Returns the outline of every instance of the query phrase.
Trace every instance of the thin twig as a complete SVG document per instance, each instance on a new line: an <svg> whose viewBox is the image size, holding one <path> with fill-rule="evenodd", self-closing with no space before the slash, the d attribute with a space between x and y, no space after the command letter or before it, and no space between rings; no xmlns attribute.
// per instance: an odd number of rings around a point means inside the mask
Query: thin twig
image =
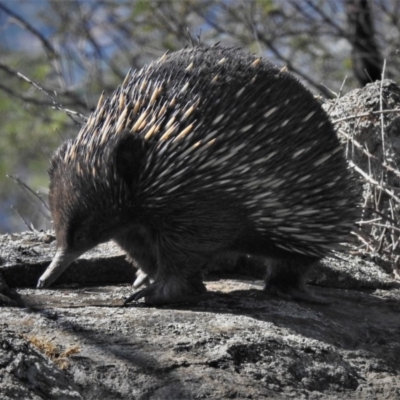
<svg viewBox="0 0 400 400"><path fill-rule="evenodd" d="M383 84L385 71L386 65L386 59L384 59L382 74L380 85L380 106L381 116L380 114L381 120L381 125L382 145L382 154L384 163L386 163L385 143L384 132L384 114L382 113L383 109Z"/></svg>
<svg viewBox="0 0 400 400"><path fill-rule="evenodd" d="M26 220L18 211L14 206L11 206L11 208L22 220L30 231L35 232L36 232L36 230L33 226L33 225L28 223Z"/></svg>
<svg viewBox="0 0 400 400"><path fill-rule="evenodd" d="M398 228L392 225L388 225L382 224L372 223L371 225L379 227L382 227L390 230L391 229L395 230L399 232L400 232L400 228Z"/></svg>
<svg viewBox="0 0 400 400"><path fill-rule="evenodd" d="M373 184L378 188L382 190L394 199L400 204L400 198L397 197L393 192L388 189L384 188L381 184L368 175L351 161L350 160L349 165L353 168L369 182Z"/></svg>
<svg viewBox="0 0 400 400"><path fill-rule="evenodd" d="M18 184L24 188L26 190L32 194L37 198L39 199L39 200L48 211L50 211L50 209L46 202L43 199L41 195L33 190L25 183L18 178L11 175L6 175L6 177L13 180Z"/></svg>
<svg viewBox="0 0 400 400"><path fill-rule="evenodd" d="M371 111L363 113L353 115L334 120L331 120L332 123L337 123L348 120L352 119L356 119L362 117L373 115L379 115L391 113L400 113L400 109L396 108L397 109L389 110Z"/></svg>
<svg viewBox="0 0 400 400"><path fill-rule="evenodd" d="M33 86L40 91L46 96L52 100L53 104L53 108L64 112L69 116L76 116L80 118L84 121L86 122L87 121L87 117L86 117L82 114L78 112L64 108L64 106L58 101L54 98L45 90L39 85L35 82L21 73L17 71L17 76L31 84ZM53 92L57 95L55 91Z"/></svg>
<svg viewBox="0 0 400 400"><path fill-rule="evenodd" d="M365 221L360 221L356 222L357 225L370 224L377 221L381 221L383 219L381 218L376 218L371 220Z"/></svg>
<svg viewBox="0 0 400 400"><path fill-rule="evenodd" d="M346 78L344 78L341 86L339 91L336 95L336 97L335 101L327 111L328 115L333 108L334 110L336 106L337 107L338 102L341 97L342 92L344 88L345 83L347 79L347 76L344 77ZM326 88L329 90L331 90L328 87ZM333 91L330 92L334 93ZM324 86L326 87L325 84Z"/></svg>
<svg viewBox="0 0 400 400"><path fill-rule="evenodd" d="M378 157L370 153L368 149L363 148L363 146L353 138L350 137L343 129L339 129L338 132L339 133L349 140L353 142L351 143L356 147L364 154L370 159L378 160ZM400 171L396 170L391 166L387 164L382 164L382 167L393 173L397 176L400 177ZM371 173L371 168L369 168L370 170L370 175Z"/></svg>

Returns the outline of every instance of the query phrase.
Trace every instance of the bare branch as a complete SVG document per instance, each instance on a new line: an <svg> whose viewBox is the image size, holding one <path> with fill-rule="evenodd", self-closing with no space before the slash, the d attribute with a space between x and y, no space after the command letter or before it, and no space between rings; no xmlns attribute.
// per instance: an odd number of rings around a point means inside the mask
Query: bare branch
<svg viewBox="0 0 400 400"><path fill-rule="evenodd" d="M33 194L33 196L39 199L39 200L45 208L49 211L50 211L49 207L42 197L39 193L34 191L25 183L18 178L11 175L6 175L7 177L8 178L13 180L14 181L25 190L32 194Z"/></svg>
<svg viewBox="0 0 400 400"><path fill-rule="evenodd" d="M17 21L18 21L20 25L35 36L40 41L47 52L50 58L55 58L59 56L56 51L52 45L42 33L35 28L27 21L23 18L15 13L7 7L2 3L0 1L0 9Z"/></svg>
<svg viewBox="0 0 400 400"><path fill-rule="evenodd" d="M400 109L399 109L395 108L397 109L388 110L370 111L358 114L352 115L334 120L332 120L333 123L337 123L348 120L355 119L362 117L374 115L379 115L393 113L400 113Z"/></svg>
<svg viewBox="0 0 400 400"><path fill-rule="evenodd" d="M33 232L36 232L36 230L31 223L28 223L27 221L19 212L14 206L11 206L11 208L20 218L24 223L28 229L29 230Z"/></svg>

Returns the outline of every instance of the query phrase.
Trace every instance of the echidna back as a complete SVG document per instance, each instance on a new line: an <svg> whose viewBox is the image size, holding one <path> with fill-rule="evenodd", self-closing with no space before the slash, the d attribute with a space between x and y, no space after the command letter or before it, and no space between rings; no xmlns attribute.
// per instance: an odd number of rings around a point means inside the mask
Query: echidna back
<svg viewBox="0 0 400 400"><path fill-rule="evenodd" d="M110 144L129 134L147 144L135 195L148 208L164 208L185 197L189 202L201 201L201 195L207 194L207 203L220 207L225 202L234 201L259 234L270 238L280 248L309 255L323 255L336 246L350 230L355 217L354 204L355 196L349 171L339 142L327 116L313 96L289 73L261 59L234 49L215 47L198 47L167 55L138 72L131 73L113 95L98 107L76 141L99 154L110 148ZM108 183L114 178L110 174Z"/></svg>

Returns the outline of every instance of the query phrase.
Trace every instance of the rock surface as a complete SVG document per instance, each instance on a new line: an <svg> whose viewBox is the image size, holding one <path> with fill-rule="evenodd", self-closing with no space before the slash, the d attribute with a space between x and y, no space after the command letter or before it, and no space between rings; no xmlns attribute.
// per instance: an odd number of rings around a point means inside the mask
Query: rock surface
<svg viewBox="0 0 400 400"><path fill-rule="evenodd" d="M12 307L18 304L4 302L0 312L0 399L226 399L230 398L319 399L400 399L400 288L398 283L372 263L362 260L326 260L314 273L312 291L330 301L330 306L287 301L262 293L262 282L255 271L218 271L205 278L209 293L196 302L156 308L137 303L124 307L123 301L131 292L134 269L112 244L107 244L78 261L62 278L63 283L48 290L31 289L54 253L54 242L50 234L26 234L0 236L0 272L8 285L15 288L23 303L23 307ZM61 366L53 356L53 362L34 345L38 339L66 353L71 347L79 348L79 352L65 357L69 361ZM3 289L2 294L7 299L14 289Z"/></svg>

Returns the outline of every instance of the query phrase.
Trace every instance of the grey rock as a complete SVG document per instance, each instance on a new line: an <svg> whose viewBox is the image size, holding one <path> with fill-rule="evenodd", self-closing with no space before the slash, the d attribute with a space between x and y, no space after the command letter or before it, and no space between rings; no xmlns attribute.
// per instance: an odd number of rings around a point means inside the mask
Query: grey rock
<svg viewBox="0 0 400 400"><path fill-rule="evenodd" d="M2 325L0 355L0 398L5 399L215 399L241 398L308 399L400 399L400 289L398 283L373 263L354 258L348 261L327 259L314 273L312 291L330 301L330 305L324 305L285 301L262 292L263 282L249 273L240 275L235 269L215 271L205 278L208 294L193 302L153 308L138 302L124 308L122 300L130 295L132 289L129 283L104 285L104 277L96 277L103 285L94 286L90 275L103 270L104 254L94 252L87 263L76 269L74 279L79 285L63 284L43 291L27 287L16 289L24 303L24 307L1 307L0 314ZM68 358L69 366L63 371L28 342L29 337L43 338L63 350L77 345L81 350ZM19 260L7 260L0 268L0 274L5 266L16 282L24 280L20 274L32 268L37 278L41 274L34 256L29 250L27 255L19 254ZM40 258L49 252L46 263L50 261L51 249L39 250L42 242L40 235L13 235L12 242L21 247L28 238ZM119 253L111 244L106 244L108 257ZM125 268L132 273L132 265L125 262ZM1 237L2 244L8 241Z"/></svg>

